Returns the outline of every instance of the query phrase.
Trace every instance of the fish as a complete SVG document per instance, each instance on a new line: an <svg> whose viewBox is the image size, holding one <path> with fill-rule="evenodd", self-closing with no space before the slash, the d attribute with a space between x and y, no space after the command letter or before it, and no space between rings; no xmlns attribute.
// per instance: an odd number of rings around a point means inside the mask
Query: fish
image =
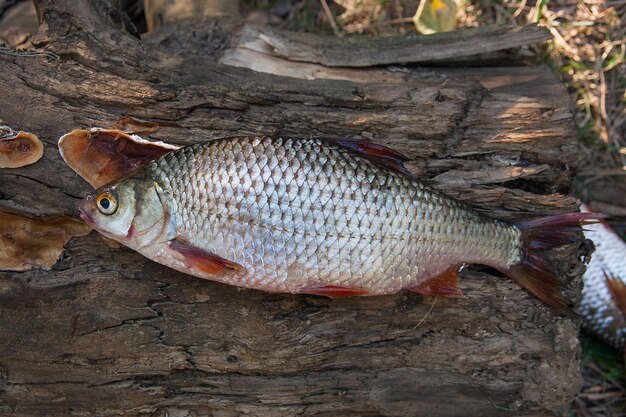
<svg viewBox="0 0 626 417"><path fill-rule="evenodd" d="M595 248L590 261L583 276L584 285L580 304L578 309L583 321L583 327L588 331L606 343L620 350L624 350L626 342L626 244L605 221L585 227L584 234L587 239L593 241ZM581 210L588 212L588 208L583 205Z"/></svg>
<svg viewBox="0 0 626 417"><path fill-rule="evenodd" d="M404 165L407 157L380 144L351 140L274 138L261 136L221 138L169 151L122 178L98 188L79 203L80 217L100 233L129 247L156 262L197 277L243 287L273 292L345 297L392 294L405 290L433 296L464 297L458 286L458 269L467 264L483 264L497 269L544 302L563 310L571 308L562 293L561 282L545 257L545 250L580 240L582 225L596 218L596 214L572 213L535 218L512 223L489 217L433 188L411 175Z"/></svg>

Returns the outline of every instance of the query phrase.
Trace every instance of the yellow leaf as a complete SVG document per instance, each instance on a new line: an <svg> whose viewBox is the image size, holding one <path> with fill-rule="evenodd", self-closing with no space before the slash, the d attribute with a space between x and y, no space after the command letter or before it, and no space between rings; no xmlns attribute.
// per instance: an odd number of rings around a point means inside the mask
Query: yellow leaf
<svg viewBox="0 0 626 417"><path fill-rule="evenodd" d="M454 0L421 0L416 13L413 18L417 31L423 34L430 34L455 30L457 21L456 15L457 7Z"/></svg>

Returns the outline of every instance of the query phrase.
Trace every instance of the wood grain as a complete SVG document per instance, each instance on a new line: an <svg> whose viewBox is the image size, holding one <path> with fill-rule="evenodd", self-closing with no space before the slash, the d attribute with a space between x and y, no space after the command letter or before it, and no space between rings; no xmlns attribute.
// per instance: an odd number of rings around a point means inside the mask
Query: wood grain
<svg viewBox="0 0 626 417"><path fill-rule="evenodd" d="M60 261L50 271L0 272L0 414L18 416L92 415L107 416L265 415L276 416L308 415L561 416L579 385L577 321L559 315L492 270L473 267L462 272L461 288L468 298L457 300L430 299L407 293L383 297L331 300L320 297L268 294L200 280L169 270L94 234L70 240ZM0 208L32 216L77 215L76 204L89 189L61 160L55 145L60 136L76 128L109 127L128 117L149 128L148 137L180 145L228 135L323 136L374 140L409 155L408 168L433 185L498 217L574 211L578 201L566 195L578 157L566 90L546 67L450 68L425 67L385 73L385 67L343 79L302 79L264 73L217 63L236 29L214 20L164 26L140 40L128 33L109 2L36 1L43 22L35 41L60 55L60 59L0 55L0 118L13 128L35 132L46 146L40 162L17 170L0 170ZM582 245L573 245L551 253L551 261L570 285L569 298L579 298Z"/></svg>
<svg viewBox="0 0 626 417"><path fill-rule="evenodd" d="M230 48L244 48L259 52L270 52L274 55L291 61L312 63L330 67L369 67L379 65L414 63L433 63L466 58L545 41L551 37L547 28L531 25L516 28L508 27L492 27L468 29L425 36L395 36L375 38L347 38L339 41L335 38L307 33L298 33L260 26L247 25L243 30L239 31L231 44Z"/></svg>

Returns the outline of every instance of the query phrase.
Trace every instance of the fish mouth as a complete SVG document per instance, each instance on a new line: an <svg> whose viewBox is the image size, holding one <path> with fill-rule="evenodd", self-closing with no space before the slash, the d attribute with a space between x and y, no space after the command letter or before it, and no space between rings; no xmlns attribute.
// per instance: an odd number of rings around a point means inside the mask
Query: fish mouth
<svg viewBox="0 0 626 417"><path fill-rule="evenodd" d="M78 208L80 212L80 218L86 223L90 225L94 225L94 220L92 216L88 213L87 207L89 203L88 199L83 199L79 204Z"/></svg>

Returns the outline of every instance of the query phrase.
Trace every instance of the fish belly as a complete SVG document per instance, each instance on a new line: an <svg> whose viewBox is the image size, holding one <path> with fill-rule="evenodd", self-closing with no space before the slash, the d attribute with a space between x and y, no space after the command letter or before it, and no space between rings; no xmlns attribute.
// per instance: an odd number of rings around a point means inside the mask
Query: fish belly
<svg viewBox="0 0 626 417"><path fill-rule="evenodd" d="M379 219L369 219L361 223L361 227L350 228L350 222L332 221L317 230L310 225L299 228L283 224L268 226L269 220L260 219L241 222L231 220L214 222L197 233L183 235L193 246L199 247L245 267L246 273L222 277L218 280L229 284L275 292L299 293L308 288L333 286L366 290L368 294L388 294L413 287L442 273L452 266L460 266L463 262L482 261L480 245L471 245L463 235L457 238L429 232L434 227L423 224L418 232L413 233L408 229L401 232L392 227L397 218L385 217L386 222Z"/></svg>

